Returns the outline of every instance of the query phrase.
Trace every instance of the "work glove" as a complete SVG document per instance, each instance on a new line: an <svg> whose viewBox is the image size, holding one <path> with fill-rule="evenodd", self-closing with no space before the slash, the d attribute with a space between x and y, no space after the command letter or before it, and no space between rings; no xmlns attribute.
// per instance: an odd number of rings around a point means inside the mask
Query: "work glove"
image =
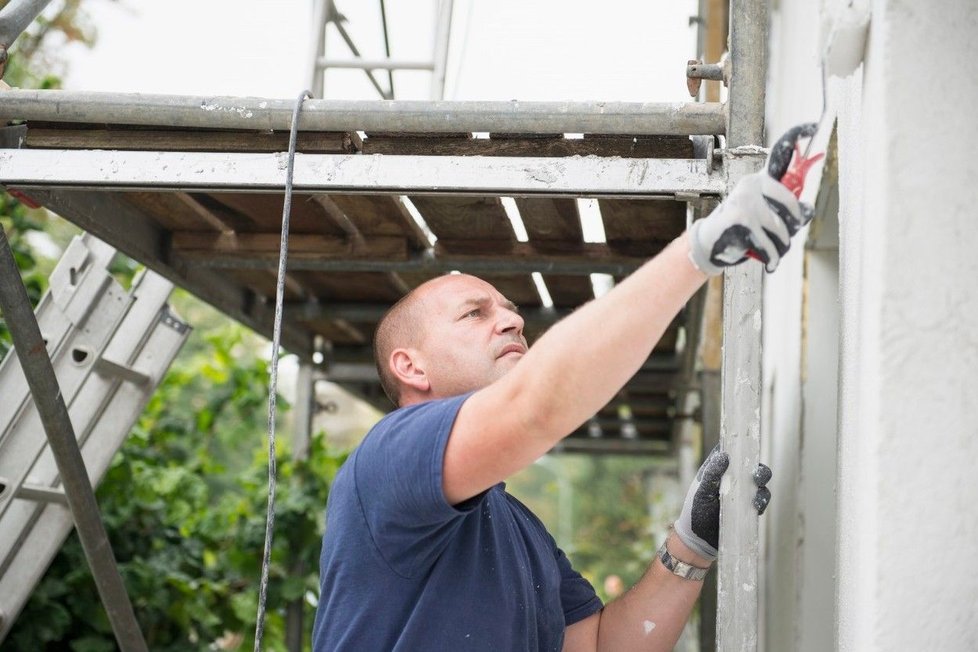
<svg viewBox="0 0 978 652"><path fill-rule="evenodd" d="M690 258L698 269L708 275L722 274L723 268L741 263L751 256L761 261L768 272L773 272L790 245L790 238L811 220L814 211L809 207L800 204L793 193L780 182L788 170L796 143L801 138L813 136L816 126L812 123L791 128L772 148L765 166L761 171L744 176L719 206L706 218L696 221L690 229Z"/></svg>
<svg viewBox="0 0 978 652"><path fill-rule="evenodd" d="M702 464L688 490L680 517L674 525L675 531L685 545L698 555L713 562L717 556L719 533L720 500L719 493L721 478L729 464L729 457L717 445ZM770 468L760 463L752 476L758 488L752 503L759 515L764 512L771 498L771 492L765 487L772 475Z"/></svg>

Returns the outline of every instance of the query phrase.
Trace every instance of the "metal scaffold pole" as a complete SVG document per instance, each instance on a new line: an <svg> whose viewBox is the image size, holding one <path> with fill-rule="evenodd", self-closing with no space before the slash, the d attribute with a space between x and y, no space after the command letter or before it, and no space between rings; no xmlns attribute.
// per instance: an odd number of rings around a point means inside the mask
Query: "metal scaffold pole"
<svg viewBox="0 0 978 652"><path fill-rule="evenodd" d="M7 51L20 34L28 27L51 0L13 0L0 9L0 56L3 60L0 64L6 61Z"/></svg>
<svg viewBox="0 0 978 652"><path fill-rule="evenodd" d="M433 58L433 72L430 93L431 100L442 100L444 96L447 65L454 0L441 0L438 4L438 11Z"/></svg>
<svg viewBox="0 0 978 652"><path fill-rule="evenodd" d="M64 399L41 333L6 236L0 228L0 305L59 472L65 495L88 563L120 648L126 652L141 652L148 649L142 635L112 551Z"/></svg>
<svg viewBox="0 0 978 652"><path fill-rule="evenodd" d="M718 103L562 102L308 100L303 105L302 131L357 131L430 133L493 132L511 134L578 133L637 136L646 135L688 135L721 134L726 131L723 105ZM28 119L56 123L84 123L151 126L165 124L169 127L289 131L293 100L246 97L216 97L50 90L5 90L0 95L0 120Z"/></svg>
<svg viewBox="0 0 978 652"><path fill-rule="evenodd" d="M758 649L759 583L759 520L751 501L756 490L752 477L760 455L761 345L763 266L759 264L745 264L729 268L724 276L721 426L721 444L731 459L721 490L721 521L718 576L717 651L746 652ZM729 38L731 69L729 85L727 143L724 160L728 192L743 175L756 171L764 160L763 155L752 146L763 145L764 105L768 13L766 0L731 0Z"/></svg>

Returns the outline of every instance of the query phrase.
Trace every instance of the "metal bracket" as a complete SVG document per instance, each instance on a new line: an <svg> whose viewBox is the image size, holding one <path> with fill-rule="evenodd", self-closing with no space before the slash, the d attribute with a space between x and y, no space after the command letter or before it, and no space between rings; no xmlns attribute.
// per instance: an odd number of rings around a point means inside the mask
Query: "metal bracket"
<svg viewBox="0 0 978 652"><path fill-rule="evenodd" d="M730 192L735 184L745 175L755 172L761 169L767 157L769 149L763 147L750 145L724 149L720 151L723 163L723 171L726 182L726 193Z"/></svg>
<svg viewBox="0 0 978 652"><path fill-rule="evenodd" d="M687 83L687 87L690 94L694 98L698 96L703 80L721 81L724 86L728 86L731 70L729 59L725 54L718 63L707 64L697 59L688 60L686 69Z"/></svg>
<svg viewBox="0 0 978 652"><path fill-rule="evenodd" d="M21 149L26 141L27 127L24 123L20 125L11 125L0 128L0 148L9 149Z"/></svg>

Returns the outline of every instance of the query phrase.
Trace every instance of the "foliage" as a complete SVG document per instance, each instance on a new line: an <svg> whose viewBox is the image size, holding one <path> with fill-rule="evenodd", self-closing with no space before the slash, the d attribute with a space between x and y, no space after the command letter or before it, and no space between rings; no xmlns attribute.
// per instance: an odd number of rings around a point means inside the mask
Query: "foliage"
<svg viewBox="0 0 978 652"><path fill-rule="evenodd" d="M96 40L96 30L84 9L85 0L61 0L51 5L52 11L45 11L14 41L3 78L10 86L29 88L55 88L61 86L58 72L62 72L65 64L61 52L65 43L79 43L90 47ZM0 9L10 3L0 0Z"/></svg>
<svg viewBox="0 0 978 652"><path fill-rule="evenodd" d="M35 20L14 43L5 67L3 80L11 86L48 89L60 87L60 78L49 71L59 66L59 46L67 42L78 42L89 46L94 43L95 32L81 6L84 0L61 0L53 13L49 12ZM29 243L30 237L48 232L50 224L60 220L42 209L30 209L13 196L3 192L0 196L0 225L7 237L32 303L36 305L47 285L47 277L53 263L37 255ZM10 346L9 331L0 317L0 360L4 357ZM10 2L0 0L0 10Z"/></svg>
<svg viewBox="0 0 978 652"><path fill-rule="evenodd" d="M33 249L29 244L27 239L28 233L42 231L44 223L38 219L38 211L31 211L20 202L9 195L3 193L0 197L0 226L4 231L15 260L22 273L22 279L32 304L36 305L47 286L47 276L44 272ZM5 322L0 314L0 360L5 356L10 347L10 336Z"/></svg>
<svg viewBox="0 0 978 652"><path fill-rule="evenodd" d="M604 579L611 575L618 575L627 587L633 585L642 575L653 557L655 549L649 513L650 497L644 484L651 465L649 458L637 457L562 454L548 457L544 463L535 464L508 482L508 489L537 514L567 553L576 570L586 577L606 601L609 597L604 590ZM570 514L561 513L559 495L561 491L571 491ZM561 541L561 522L567 518L573 526L569 541ZM558 477L563 478L566 483L562 489Z"/></svg>
<svg viewBox="0 0 978 652"><path fill-rule="evenodd" d="M263 346L257 337L178 293L173 299L206 316L207 329L197 329L107 472L97 492L110 540L150 650L232 649L252 645L265 524L267 466L265 432L268 387L266 363L254 353ZM318 585L316 574L328 485L345 456L326 449L324 437L315 437L308 461L291 461L286 446L279 445L276 532L270 575L265 643L268 650L283 649L284 605L290 600L303 603L308 626ZM1 646L3 650L72 650L83 652L114 650L116 646L77 537L71 534ZM95 33L82 9L83 0L64 0L51 6L13 45L3 79L14 87L58 88L62 46L67 42L94 43ZM31 209L11 195L0 194L0 221L33 304L40 300L57 257L40 254L39 242L61 250L77 229L42 209ZM126 285L138 267L120 255L113 264L112 273ZM10 348L9 334L0 314L0 359Z"/></svg>
<svg viewBox="0 0 978 652"><path fill-rule="evenodd" d="M267 464L264 437L268 385L266 363L254 354L256 338L237 325L225 323L199 337L190 356L180 358L150 402L120 453L116 456L97 493L110 539L150 650L234 649L240 645L252 647L265 523ZM345 457L326 449L323 437L315 437L308 461L292 462L286 446L279 447L275 537L270 574L265 642L268 650L284 649L284 604L300 599L305 606L307 626L311 622L314 596L318 594L318 560L329 483ZM2 649L21 650L112 650L115 644L77 539L72 534L26 606Z"/></svg>

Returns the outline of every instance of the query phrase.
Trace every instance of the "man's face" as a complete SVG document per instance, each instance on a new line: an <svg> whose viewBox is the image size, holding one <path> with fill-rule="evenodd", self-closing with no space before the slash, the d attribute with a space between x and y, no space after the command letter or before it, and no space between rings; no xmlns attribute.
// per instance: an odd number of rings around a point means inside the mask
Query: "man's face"
<svg viewBox="0 0 978 652"><path fill-rule="evenodd" d="M527 343L523 335L524 323L513 304L488 283L473 276L451 275L434 280L421 298L424 329L418 350L432 389L433 398L452 396L482 388L497 380L516 365L526 352Z"/></svg>

